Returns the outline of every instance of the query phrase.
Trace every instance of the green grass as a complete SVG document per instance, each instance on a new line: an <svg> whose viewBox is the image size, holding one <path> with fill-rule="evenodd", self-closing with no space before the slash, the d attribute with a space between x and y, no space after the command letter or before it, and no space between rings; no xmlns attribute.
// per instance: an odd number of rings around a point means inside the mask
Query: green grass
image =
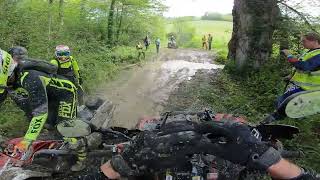
<svg viewBox="0 0 320 180"><path fill-rule="evenodd" d="M281 81L281 74L279 69L283 66L272 64L259 71L246 74L248 75L231 73L227 67L219 73L212 77L209 86L200 86L200 94L199 99L205 104L209 104L215 112L222 113L228 113L245 117L252 123L257 123L263 119L263 115L274 111L274 102L277 97L282 94L285 83ZM297 126L300 130L300 133L291 140L279 139L285 144L285 149L294 151L301 150L305 154L303 158L291 159L290 160L295 162L302 167L311 168L317 171L320 171L320 162L319 158L320 152L320 135L319 131L320 127L320 121L319 123L320 114L317 115L309 116L300 120L287 118L277 123L281 124L285 124Z"/></svg>
<svg viewBox="0 0 320 180"><path fill-rule="evenodd" d="M202 20L200 21L189 21L190 26L192 26L196 28L196 36L195 38L199 40L199 47L201 47L201 39L203 35L207 35L210 33L213 37L213 44L215 48L227 48L227 44L231 38L232 28L233 25L232 22L222 21L208 21Z"/></svg>
<svg viewBox="0 0 320 180"><path fill-rule="evenodd" d="M195 32L192 39L189 41L193 41L186 45L181 44L178 46L183 47L196 48L200 48L202 47L202 43L201 38L202 40L203 35L207 35L210 33L213 37L213 41L212 46L214 50L218 52L219 55L225 58L226 58L228 51L228 42L230 41L231 37L233 24L232 22L224 21L214 21L202 20L198 20L196 21L185 21L185 22L187 26L195 29ZM168 23L166 27L166 29L167 33L171 32L175 32L174 26L173 23Z"/></svg>

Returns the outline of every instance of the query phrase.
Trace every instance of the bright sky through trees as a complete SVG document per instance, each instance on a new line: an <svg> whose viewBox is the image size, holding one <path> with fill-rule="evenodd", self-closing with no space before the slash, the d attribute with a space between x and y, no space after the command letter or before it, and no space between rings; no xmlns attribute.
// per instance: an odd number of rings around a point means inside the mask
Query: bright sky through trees
<svg viewBox="0 0 320 180"><path fill-rule="evenodd" d="M168 17L190 16L200 16L204 15L205 12L219 12L217 13L227 14L232 13L233 3L234 0L165 0L165 4L169 7L169 10L164 15Z"/></svg>
<svg viewBox="0 0 320 180"><path fill-rule="evenodd" d="M224 14L227 14L232 13L233 4L234 0L165 0L165 4L169 7L169 10L164 15L168 17L192 16L201 16L205 14L205 12L216 12ZM320 15L320 1L318 0L288 0L287 3L291 6L298 7L296 6L301 7L300 11L304 11L311 14L311 15L318 16Z"/></svg>

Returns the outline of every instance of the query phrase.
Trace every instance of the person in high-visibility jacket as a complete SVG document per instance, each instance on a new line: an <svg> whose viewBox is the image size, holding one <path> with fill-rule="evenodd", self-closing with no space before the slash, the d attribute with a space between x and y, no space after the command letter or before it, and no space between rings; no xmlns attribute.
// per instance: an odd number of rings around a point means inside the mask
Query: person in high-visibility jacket
<svg viewBox="0 0 320 180"><path fill-rule="evenodd" d="M287 58L288 62L294 66L294 70L292 74L284 79L289 80L284 94L277 98L276 103L276 110L264 119L262 123L269 123L273 121L282 119L287 116L291 112L296 112L296 110L292 108L287 109L287 105L292 101L289 97L295 97L291 95L301 92L306 91L316 91L320 90L320 35L312 32L306 34L301 37L301 43L308 51L298 57L293 56L287 48L281 51ZM312 107L305 109L304 112L301 112L301 116L305 116L305 114L310 114L316 113L316 109L315 105L308 100L300 100L301 103L308 101L308 105ZM302 95L297 95L301 98L303 98ZM307 109L310 112L306 113Z"/></svg>
<svg viewBox="0 0 320 180"><path fill-rule="evenodd" d="M289 63L293 65L295 69L293 74L290 78L290 84L287 89L285 93L278 99L278 105L280 105L286 98L295 93L303 91L316 90L320 90L320 35L316 33L312 32L306 34L301 37L301 42L304 48L308 49L308 51L299 57L295 57L291 54L289 50L286 49L281 51L287 56Z"/></svg>
<svg viewBox="0 0 320 180"><path fill-rule="evenodd" d="M58 66L58 70L57 74L65 77L75 84L78 90L78 100L80 105L83 104L83 91L82 86L81 86L83 82L80 73L80 69L76 60L72 55L71 57L71 52L69 47L65 45L57 45L55 49L55 59L51 60L50 62L55 65Z"/></svg>

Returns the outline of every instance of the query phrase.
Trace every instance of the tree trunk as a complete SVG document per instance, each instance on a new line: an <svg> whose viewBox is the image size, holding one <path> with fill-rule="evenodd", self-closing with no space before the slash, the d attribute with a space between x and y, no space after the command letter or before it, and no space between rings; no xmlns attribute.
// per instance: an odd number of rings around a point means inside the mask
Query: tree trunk
<svg viewBox="0 0 320 180"><path fill-rule="evenodd" d="M112 0L110 6L109 14L108 19L108 25L107 30L108 28L107 39L107 44L111 46L113 45L113 30L114 20L114 16L115 4L116 0Z"/></svg>
<svg viewBox="0 0 320 180"><path fill-rule="evenodd" d="M48 44L47 51L47 59L50 55L50 51L51 52L50 46L52 38L51 36L52 30L52 12L53 0L49 0L48 3L48 42L47 46Z"/></svg>
<svg viewBox="0 0 320 180"><path fill-rule="evenodd" d="M59 3L59 21L60 23L59 30L63 27L64 23L64 7L63 9L64 4L64 0L60 0Z"/></svg>
<svg viewBox="0 0 320 180"><path fill-rule="evenodd" d="M229 43L229 51L228 58L235 61L237 69L241 71L246 67L257 69L266 62L269 58L271 54L272 50L272 36L274 31L277 18L279 14L279 10L276 0L235 0L232 14L233 16L233 30L232 37Z"/></svg>
<svg viewBox="0 0 320 180"><path fill-rule="evenodd" d="M119 19L119 23L117 28L116 37L117 42L119 42L119 39L122 26L122 22L124 14L124 5L122 5Z"/></svg>

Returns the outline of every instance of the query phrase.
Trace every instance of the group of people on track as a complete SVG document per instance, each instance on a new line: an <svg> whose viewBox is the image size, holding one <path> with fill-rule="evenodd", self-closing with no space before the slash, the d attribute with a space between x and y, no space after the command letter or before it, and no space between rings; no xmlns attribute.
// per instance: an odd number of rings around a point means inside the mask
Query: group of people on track
<svg viewBox="0 0 320 180"><path fill-rule="evenodd" d="M151 41L148 35L145 35L147 36L143 39L143 43L142 43L139 41L136 45L136 49L138 53L137 59L140 60L142 56L143 59L145 59L145 51L148 50L149 47L151 43ZM161 41L159 37L158 36L155 40L156 49L156 53L159 54L160 50L160 47Z"/></svg>
<svg viewBox="0 0 320 180"><path fill-rule="evenodd" d="M213 38L211 34L208 34L208 36L204 35L202 38L202 48L206 50L211 50L212 48L212 46Z"/></svg>
<svg viewBox="0 0 320 180"><path fill-rule="evenodd" d="M79 179L117 179L121 177L134 176L143 174L151 170L156 170L160 167L173 167L178 163L182 163L187 152L196 154L203 153L211 154L252 169L268 172L273 179L302 180L312 180L320 178L317 174L312 171L300 167L282 158L279 152L268 144L262 141L253 135L248 125L226 119L218 122L195 123L189 122L175 122L166 124L168 130L148 131L140 133L122 153L113 157L96 171L83 176L79 176ZM32 142L36 140L45 124L47 122L54 126L59 126L58 130L65 140L71 144L71 148L78 153L78 161L70 170L79 171L85 168L84 162L86 158L86 144L82 137L89 132L71 133L65 131L64 126L69 132L76 123L76 112L78 101L78 92L81 88L82 80L77 61L71 56L70 47L63 45L58 45L55 51L55 59L50 62L56 69L55 73L50 66L29 65L37 61L27 57L27 50L22 47L13 47L8 52L0 50L0 101L4 100L9 93L20 107L24 109L30 120L30 125L23 139L15 148L18 151L24 152L28 150ZM307 33L301 37L301 42L308 51L299 57L295 57L287 50L282 50L288 60L295 68L295 72L291 78L287 91L278 100L279 105L296 92L320 90L320 36L316 33ZM226 141L204 141L203 136L208 133L223 137L225 137ZM286 115L276 110L271 116L275 119L280 119ZM192 134L191 136L185 136L185 132Z"/></svg>

